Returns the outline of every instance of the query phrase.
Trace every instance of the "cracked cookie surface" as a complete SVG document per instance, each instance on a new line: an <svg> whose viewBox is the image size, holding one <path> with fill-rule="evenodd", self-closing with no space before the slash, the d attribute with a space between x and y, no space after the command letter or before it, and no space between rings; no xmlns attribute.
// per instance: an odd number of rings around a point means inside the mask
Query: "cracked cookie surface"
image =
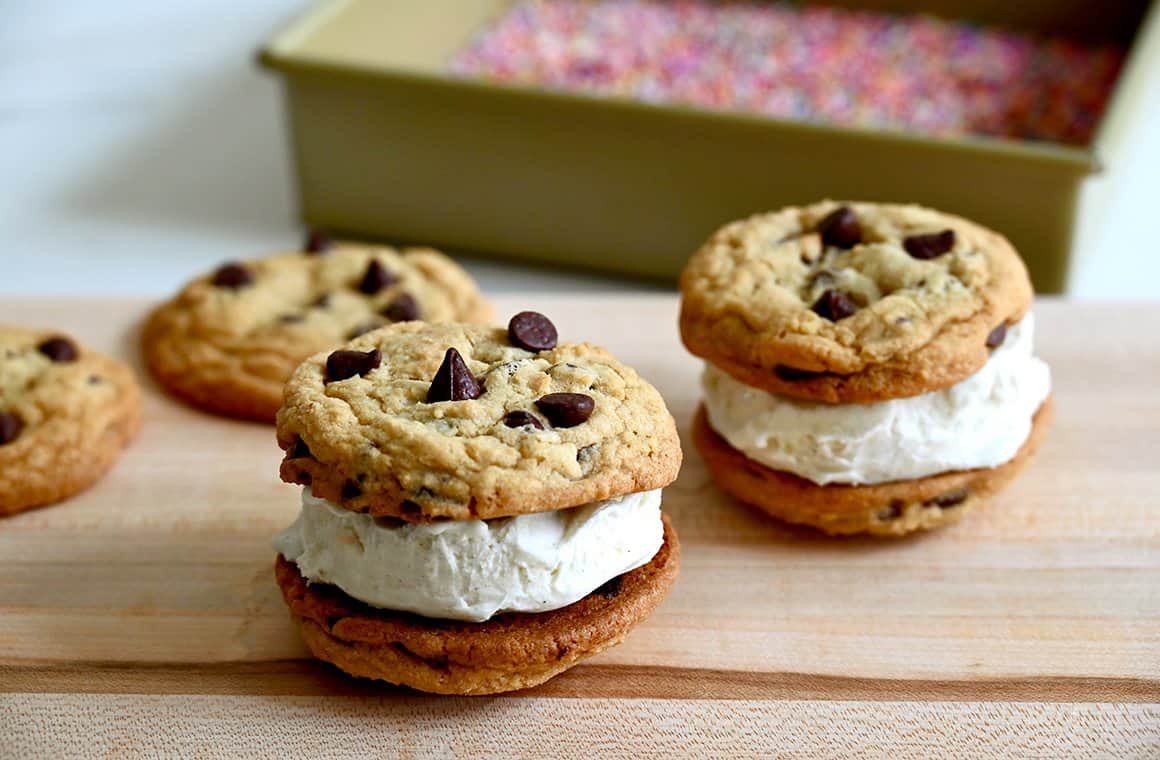
<svg viewBox="0 0 1160 760"><path fill-rule="evenodd" d="M61 333L0 326L0 516L57 502L90 487L111 468L140 426L142 396L131 370L119 361L89 350Z"/></svg>
<svg viewBox="0 0 1160 760"><path fill-rule="evenodd" d="M950 386L977 371L989 357L988 336L1001 325L1017 323L1032 303L1033 293L1023 261L1004 237L965 219L918 206L826 201L809 206L789 208L731 223L720 230L693 256L681 278L681 334L687 349L749 385L775 393L829 403L862 403L916 395Z"/></svg>
<svg viewBox="0 0 1160 760"><path fill-rule="evenodd" d="M277 425L278 443L287 453L281 467L282 480L311 486L315 494L347 509L418 522L445 519L485 519L566 508L626 494L665 487L675 479L682 459L675 423L655 388L603 349L589 344L561 344L539 352L513 346L506 330L476 325L405 323L369 333L344 346L343 356L355 356L350 375L328 382L328 359L332 372L338 364L329 351L315 355L298 367L287 386ZM378 352L379 363L356 360Z"/></svg>
<svg viewBox="0 0 1160 760"><path fill-rule="evenodd" d="M469 275L445 255L427 248L402 249L341 243L322 252L285 254L226 265L188 284L174 299L157 308L146 322L141 342L150 371L174 394L203 409L230 416L272 422L282 400L282 386L298 364L313 353L344 342L356 334L391 323L410 320L480 322L489 320L492 312Z"/></svg>
<svg viewBox="0 0 1160 760"><path fill-rule="evenodd" d="M622 641L632 629L650 615L667 594L679 570L680 550L676 534L665 517L665 541L650 563L615 578L582 599L566 607L543 613L504 613L482 623L438 620L372 608L358 602L331 585L308 584L295 565L279 555L276 562L276 580L312 654L354 676L384 680L424 691L447 694L489 694L531 687Z"/></svg>

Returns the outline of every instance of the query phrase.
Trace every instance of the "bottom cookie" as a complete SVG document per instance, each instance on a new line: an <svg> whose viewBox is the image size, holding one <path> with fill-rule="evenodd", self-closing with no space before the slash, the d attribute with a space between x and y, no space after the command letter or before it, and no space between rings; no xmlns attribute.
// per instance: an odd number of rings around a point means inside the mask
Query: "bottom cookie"
<svg viewBox="0 0 1160 760"><path fill-rule="evenodd" d="M585 659L621 642L631 629L648 617L664 598L678 573L680 556L678 537L665 516L664 544L648 564L613 579L586 597L566 607L543 613L505 613L481 623L429 619L414 615L373 608L356 601L334 586L307 583L294 564L279 555L275 569L277 581L307 644L315 656L354 676L378 679L424 691L443 694L476 695L499 693L536 686Z"/></svg>
<svg viewBox="0 0 1160 760"><path fill-rule="evenodd" d="M786 522L808 525L832 535L868 534L895 536L933 528L953 522L1000 490L1022 469L1041 443L1052 416L1052 401L1049 397L1036 413L1030 435L1013 459L997 467L947 472L918 479L871 485L819 485L790 473L771 469L749 459L728 444L709 424L704 405L699 408L693 426L694 443L718 485L729 494Z"/></svg>

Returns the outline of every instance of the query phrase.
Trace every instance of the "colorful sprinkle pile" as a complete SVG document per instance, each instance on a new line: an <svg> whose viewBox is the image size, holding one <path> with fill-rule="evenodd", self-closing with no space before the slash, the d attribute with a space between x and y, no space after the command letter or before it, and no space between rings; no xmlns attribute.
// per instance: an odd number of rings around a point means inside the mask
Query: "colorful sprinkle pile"
<svg viewBox="0 0 1160 760"><path fill-rule="evenodd" d="M1091 45L922 16L901 16L823 7L801 7L786 3L710 2L703 0L523 0L487 28L449 62L452 76L661 103L753 112L781 118L951 136L969 134L1085 145L1090 139L1122 63L1123 51L1111 44Z"/></svg>

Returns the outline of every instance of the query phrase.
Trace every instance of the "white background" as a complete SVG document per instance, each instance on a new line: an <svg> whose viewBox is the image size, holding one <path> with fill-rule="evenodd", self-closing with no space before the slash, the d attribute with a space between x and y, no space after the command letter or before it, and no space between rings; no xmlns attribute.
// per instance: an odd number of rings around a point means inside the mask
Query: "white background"
<svg viewBox="0 0 1160 760"><path fill-rule="evenodd" d="M263 41L310 5L302 0L0 0L0 287L0 293L169 293L185 280L226 259L249 257L296 246L303 235L295 219L289 163L277 80L254 65L254 53ZM1106 175L1092 182L1082 217L1072 295L1089 298L1155 298L1160 275L1160 72L1156 72L1144 97L1151 111L1125 131ZM469 260L465 262L486 291L575 290L639 287L639 283Z"/></svg>

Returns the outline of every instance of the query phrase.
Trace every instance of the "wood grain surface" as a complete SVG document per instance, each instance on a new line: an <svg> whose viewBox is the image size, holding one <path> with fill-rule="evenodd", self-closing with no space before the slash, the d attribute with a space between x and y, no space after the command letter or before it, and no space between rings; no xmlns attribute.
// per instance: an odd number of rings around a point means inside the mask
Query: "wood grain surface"
<svg viewBox="0 0 1160 760"><path fill-rule="evenodd" d="M308 659L272 580L270 537L293 519L298 507L296 489L279 482L272 429L203 415L165 397L148 377L145 430L109 478L65 504L0 521L0 738L0 758L62 755L340 756L376 751L405 756L505 754L682 754L806 757L1160 757L1160 338L1160 305L1102 305L1044 301L1037 306L1038 351L1054 368L1057 409L1055 426L1038 458L1002 497L954 527L905 540L833 539L778 523L718 493L689 444L681 477L664 496L685 548L682 574L666 603L623 644L535 690L498 698L442 699L352 680ZM676 299L670 295L497 298L499 315L533 307L553 316L563 339L603 343L659 386L685 434L699 395L699 364L682 350L675 332ZM0 321L58 328L139 366L135 332L148 303L132 299L27 299L0 303Z"/></svg>

